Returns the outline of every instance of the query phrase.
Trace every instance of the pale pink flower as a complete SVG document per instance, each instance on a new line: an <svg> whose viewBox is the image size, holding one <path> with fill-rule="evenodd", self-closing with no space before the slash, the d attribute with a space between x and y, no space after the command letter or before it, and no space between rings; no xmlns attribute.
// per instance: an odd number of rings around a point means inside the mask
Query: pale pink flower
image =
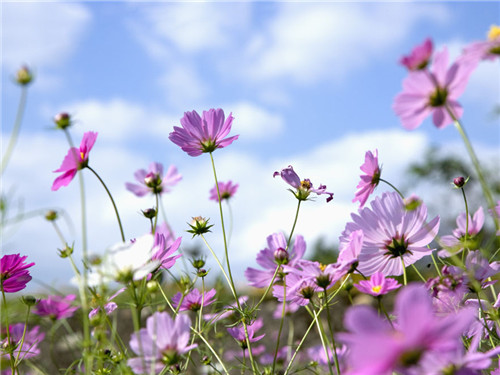
<svg viewBox="0 0 500 375"><path fill-rule="evenodd" d="M380 181L381 169L378 162L378 150L376 149L374 155L371 151L367 151L365 155L365 163L359 168L365 173L360 176L361 180L357 187L358 191L356 192L355 197L352 201L354 202L359 201L360 205L360 208L364 206L368 198L374 191Z"/></svg>
<svg viewBox="0 0 500 375"><path fill-rule="evenodd" d="M427 66L431 57L433 50L433 44L431 39L427 38L421 45L417 45L408 56L404 56L400 59L400 63L406 67L409 71L420 70L425 69Z"/></svg>
<svg viewBox="0 0 500 375"><path fill-rule="evenodd" d="M227 200L234 196L239 186L238 184L234 184L231 180L227 182L219 182L218 185L221 202L223 200ZM216 202L219 202L219 198L217 190L217 186L214 186L210 191L210 200L212 200Z"/></svg>
<svg viewBox="0 0 500 375"><path fill-rule="evenodd" d="M154 161L149 166L147 171L143 169L137 170L134 174L135 179L141 184L126 183L126 188L137 196L140 197L144 196L150 193L153 194L162 194L170 191L169 187L174 186L183 178L178 172L176 166L171 165L164 176L163 165Z"/></svg>

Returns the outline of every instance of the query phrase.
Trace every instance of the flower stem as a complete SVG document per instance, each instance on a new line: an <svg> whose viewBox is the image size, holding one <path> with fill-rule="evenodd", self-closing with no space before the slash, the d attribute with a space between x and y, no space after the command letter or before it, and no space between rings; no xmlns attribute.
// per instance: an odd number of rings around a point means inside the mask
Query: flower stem
<svg viewBox="0 0 500 375"><path fill-rule="evenodd" d="M2 315L5 317L6 324L5 325L6 329L7 343L9 346L13 344L11 341L10 334L10 326L8 320L7 302L5 292L2 285L0 285L2 293L3 302L2 304L3 310L4 310ZM16 370L15 363L15 359L13 354L10 350L9 352L10 360L12 375L14 375ZM0 280L1 283L3 284L3 281Z"/></svg>
<svg viewBox="0 0 500 375"><path fill-rule="evenodd" d="M16 368L19 366L20 362L20 358L21 352L23 348L24 343L27 329L29 315L30 313L30 306L28 306L27 311L22 337L19 346L19 350L16 359ZM29 352L29 349L28 351L25 352Z"/></svg>
<svg viewBox="0 0 500 375"><path fill-rule="evenodd" d="M112 203L117 219L119 226L120 231L122 240L124 242L126 241L125 238L121 221L115 202L109 190L104 182L94 169L93 169L89 166L85 167L87 168L96 176L103 186L107 193Z"/></svg>
<svg viewBox="0 0 500 375"><path fill-rule="evenodd" d="M326 311L327 316L327 320L331 337L335 362L336 370L337 370L337 374L340 375L340 370L338 356L337 357L336 343L334 337L334 332L332 324L329 309L329 307L327 290L328 289L324 288L324 304Z"/></svg>
<svg viewBox="0 0 500 375"><path fill-rule="evenodd" d="M287 249L288 249L294 232L298 218L300 207L302 201L298 199L298 203L296 212L294 221L292 227L287 243Z"/></svg>
<svg viewBox="0 0 500 375"><path fill-rule="evenodd" d="M0 175L3 175L4 172L12 155L14 148L18 138L21 126L22 120L26 105L27 95L27 91L28 91L26 86L22 86L21 91L21 95L14 124L7 148L3 156L1 163L0 171Z"/></svg>
<svg viewBox="0 0 500 375"><path fill-rule="evenodd" d="M401 255L401 260L403 268L403 274L404 286L408 285L407 284L406 265L405 267L405 264L404 259Z"/></svg>
<svg viewBox="0 0 500 375"><path fill-rule="evenodd" d="M283 298L282 311L282 315L280 320L280 324L277 338L276 343L275 353L274 355L272 367L272 372L270 373L274 374L275 372L275 368L278 352L279 351L280 339L282 331L284 320L284 319L286 312L286 275L284 275L283 278L283 293L284 297Z"/></svg>
<svg viewBox="0 0 500 375"><path fill-rule="evenodd" d="M383 178L379 178L379 181L383 182L390 186L392 188L399 194L402 199L404 199L404 195L392 184L386 180L382 179Z"/></svg>

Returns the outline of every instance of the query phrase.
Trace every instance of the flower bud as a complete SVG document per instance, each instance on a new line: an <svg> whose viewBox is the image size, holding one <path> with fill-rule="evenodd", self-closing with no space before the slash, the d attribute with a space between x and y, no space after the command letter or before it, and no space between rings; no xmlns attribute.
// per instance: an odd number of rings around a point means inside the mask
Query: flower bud
<svg viewBox="0 0 500 375"><path fill-rule="evenodd" d="M466 181L464 177L461 176L459 177L454 178L453 183L457 188L461 188L465 185Z"/></svg>
<svg viewBox="0 0 500 375"><path fill-rule="evenodd" d="M156 217L157 213L156 209L152 208L149 208L141 211L145 218L152 219Z"/></svg>
<svg viewBox="0 0 500 375"><path fill-rule="evenodd" d="M201 258L197 259L193 259L191 262L194 268L198 270L204 267L205 263L206 265L205 259Z"/></svg>
<svg viewBox="0 0 500 375"><path fill-rule="evenodd" d="M23 66L17 71L16 78L16 82L21 85L23 86L27 85L33 80L33 76L30 70L27 66Z"/></svg>
<svg viewBox="0 0 500 375"><path fill-rule="evenodd" d="M422 200L418 197L416 195L412 195L409 197L404 199L404 201L405 209L408 211L412 211L416 209L422 204Z"/></svg>
<svg viewBox="0 0 500 375"><path fill-rule="evenodd" d="M187 232L192 233L194 238L197 235L201 235L211 231L209 229L214 225L208 225L208 220L210 219L206 219L200 216L196 216L198 217L193 217L192 220L191 224L187 224L192 228L189 230L187 230Z"/></svg>
<svg viewBox="0 0 500 375"><path fill-rule="evenodd" d="M202 278L206 276L208 273L208 271L202 268L197 271L197 276Z"/></svg>
<svg viewBox="0 0 500 375"><path fill-rule="evenodd" d="M56 115L53 120L56 126L56 128L61 129L65 129L71 126L72 122L69 114L65 112L61 112Z"/></svg>
<svg viewBox="0 0 500 375"><path fill-rule="evenodd" d="M274 251L274 258L276 262L277 263L281 265L282 264L287 264L289 260L289 256L288 251L282 248L279 248Z"/></svg>
<svg viewBox="0 0 500 375"><path fill-rule="evenodd" d="M30 307L35 305L39 302L38 301L34 296L28 295L22 297L22 301L25 305Z"/></svg>
<svg viewBox="0 0 500 375"><path fill-rule="evenodd" d="M73 250L73 246L69 246L67 243L64 248L65 249L58 249L58 255L62 258L66 258L72 255L74 248Z"/></svg>
<svg viewBox="0 0 500 375"><path fill-rule="evenodd" d="M211 358L206 355L205 354L202 358L202 363L205 365L210 365L211 363Z"/></svg>
<svg viewBox="0 0 500 375"><path fill-rule="evenodd" d="M153 293L158 291L158 283L156 281L152 280L151 280L147 282L146 287L149 293Z"/></svg>
<svg viewBox="0 0 500 375"><path fill-rule="evenodd" d="M57 211L52 210L48 210L45 215L45 219L49 221L55 221L58 217L58 215Z"/></svg>

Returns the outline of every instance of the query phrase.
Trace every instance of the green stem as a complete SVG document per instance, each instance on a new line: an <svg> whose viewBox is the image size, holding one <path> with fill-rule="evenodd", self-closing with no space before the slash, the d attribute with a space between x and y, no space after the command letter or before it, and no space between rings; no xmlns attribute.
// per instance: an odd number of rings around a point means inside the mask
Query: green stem
<svg viewBox="0 0 500 375"><path fill-rule="evenodd" d="M288 250L293 234L297 223L300 207L302 201L298 199L298 203L294 220L292 227L287 243L287 249L285 250Z"/></svg>
<svg viewBox="0 0 500 375"><path fill-rule="evenodd" d="M401 260L403 268L403 274L404 286L408 285L407 284L406 265L405 267L405 264L404 259L401 255Z"/></svg>
<svg viewBox="0 0 500 375"><path fill-rule="evenodd" d="M458 131L461 136L466 148L470 158L473 164L479 179L483 192L485 198L490 209L495 209L495 203L492 194L484 177L483 172L478 159L467 135L464 128L461 123L454 114L447 104L446 106L446 110L453 120L455 127ZM497 231L500 229L499 219L496 217L494 217L495 226Z"/></svg>
<svg viewBox="0 0 500 375"><path fill-rule="evenodd" d="M411 265L413 269L424 283L427 281L423 276L418 270L416 266L413 264Z"/></svg>
<svg viewBox="0 0 500 375"><path fill-rule="evenodd" d="M270 373L274 374L275 373L275 369L277 357L279 351L280 339L286 312L286 275L284 275L283 278L283 295L284 293L282 308L282 315L280 320L280 324L277 338L275 352L273 360L272 368L272 372Z"/></svg>
<svg viewBox="0 0 500 375"><path fill-rule="evenodd" d="M330 357L327 344L325 340L325 335L323 327L318 318L321 310L317 313L313 307L313 312L309 309L307 305L306 304L306 308L310 314L313 318L317 326L318 331L323 348L326 356L330 375L333 375L333 371L330 359Z"/></svg>
<svg viewBox="0 0 500 375"><path fill-rule="evenodd" d="M125 237L122 226L121 220L114 200L109 190L104 182L95 170L94 170L89 166L85 167L88 168L98 179L99 180L106 191L112 203L117 219L118 222L121 235L122 241L125 242Z"/></svg>
<svg viewBox="0 0 500 375"><path fill-rule="evenodd" d="M394 327L391 319L387 312L382 303L382 296L380 295L376 297L376 298L378 302L379 310L383 312L389 323L394 330Z"/></svg>
<svg viewBox="0 0 500 375"><path fill-rule="evenodd" d="M19 365L20 363L20 358L21 352L23 349L24 342L27 329L29 315L30 313L30 306L28 306L27 313L24 326L22 337L19 346L18 345L19 349L16 359L16 369ZM28 350L30 349L26 350L26 354L30 351Z"/></svg>
<svg viewBox="0 0 500 375"><path fill-rule="evenodd" d="M3 156L1 163L0 175L4 175L3 174L13 153L13 151L19 135L22 122L23 115L25 110L27 98L27 86L25 85L21 87L21 95L14 124L7 148Z"/></svg>
<svg viewBox="0 0 500 375"><path fill-rule="evenodd" d="M11 341L10 334L10 326L8 320L7 302L5 292L3 288L3 286L1 286L3 301L2 308L3 306L3 315L5 318L6 323L5 326L6 328L7 342L9 346L13 344ZM12 375L14 375L16 370L15 365L15 359L13 354L12 351L9 351L10 360ZM2 283L3 285L3 280Z"/></svg>
<svg viewBox="0 0 500 375"><path fill-rule="evenodd" d="M386 183L388 185L398 193L402 199L404 199L404 195L392 184L386 180L381 178L379 178L379 181Z"/></svg>
<svg viewBox="0 0 500 375"><path fill-rule="evenodd" d="M274 281L280 269L280 268L279 264L276 268L275 272L271 281L261 298L257 304L252 308L252 312L253 312L262 304L270 290L274 284Z"/></svg>
<svg viewBox="0 0 500 375"><path fill-rule="evenodd" d="M153 228L152 227L152 232L153 236L155 235L157 226L159 210L159 195L157 192L155 195L156 209L156 213Z"/></svg>
<svg viewBox="0 0 500 375"><path fill-rule="evenodd" d="M88 257L87 230L86 219L86 200L83 174L81 170L78 171L81 210L82 243L83 277L79 277L79 291L82 308L83 344L83 356L85 364L85 375L92 375L93 359L93 354L91 350L91 346L90 325L88 315L88 304L86 288L87 288L88 270L87 271ZM64 129L65 136L71 149L75 148L68 129ZM79 163L79 157L75 152L74 154L75 162Z"/></svg>
<svg viewBox="0 0 500 375"><path fill-rule="evenodd" d="M324 288L324 305L326 310L327 316L327 320L331 338L332 341L333 351L337 373L339 375L340 375L340 369L338 357L337 355L336 344L334 337L334 332L331 320L329 309L328 297L326 288Z"/></svg>

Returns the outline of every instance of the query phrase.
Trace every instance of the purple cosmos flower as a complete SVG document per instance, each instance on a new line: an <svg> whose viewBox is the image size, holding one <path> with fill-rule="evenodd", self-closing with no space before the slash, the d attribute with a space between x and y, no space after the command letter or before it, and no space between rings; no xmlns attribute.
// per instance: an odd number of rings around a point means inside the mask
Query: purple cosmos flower
<svg viewBox="0 0 500 375"><path fill-rule="evenodd" d="M80 307L76 306L71 306L71 303L76 299L76 295L72 294L65 297L54 295L49 296L45 299L41 299L33 311L34 313L40 316L48 316L53 320L57 320L71 317L74 313Z"/></svg>
<svg viewBox="0 0 500 375"><path fill-rule="evenodd" d="M358 266L359 262L359 255L361 251L364 239L364 235L362 230L355 230L349 234L348 238L345 239L345 241L340 243L339 249L339 253L337 263L347 265L347 264L351 265L351 272Z"/></svg>
<svg viewBox="0 0 500 375"><path fill-rule="evenodd" d="M498 261L493 262L490 264L487 258L482 255L481 251L470 251L466 258L465 265L467 271L475 277L473 278L480 283L482 288L484 288L497 282L497 280L485 281L490 277L496 275L500 270L500 262Z"/></svg>
<svg viewBox="0 0 500 375"><path fill-rule="evenodd" d="M279 173L278 171L274 172L273 177L280 175L285 182L297 190L294 191L290 189L290 190L295 196L299 200L307 200L311 192L318 195L327 194L328 196L326 200L329 203L333 198L333 193L327 192L326 189L326 185L319 184L321 185L317 188L314 188L312 183L309 179L301 180L294 170L292 166L287 166L289 167L283 169Z"/></svg>
<svg viewBox="0 0 500 375"><path fill-rule="evenodd" d="M404 56L400 59L400 63L404 66L409 70L412 71L425 69L427 66L431 57L433 50L433 44L431 39L427 38L421 45L417 45L408 56Z"/></svg>
<svg viewBox="0 0 500 375"><path fill-rule="evenodd" d="M287 264L292 267L297 261L303 257L306 249L306 245L303 237L299 235L296 237L293 246L287 249L287 241L283 233L279 232L271 235L267 237L267 241L268 247L260 251L257 256L257 263L265 270L260 270L249 267L245 272L245 276L249 281L249 285L259 288L267 287L270 283L276 271L276 268L281 266L283 264ZM275 280L276 281L280 281L279 272Z"/></svg>
<svg viewBox="0 0 500 375"><path fill-rule="evenodd" d="M455 313L463 306L463 302L465 295L469 292L468 284L468 280L463 270L458 267L450 266L443 266L440 276L434 278L428 279L425 285L431 292L433 298L433 302L436 312L444 314Z"/></svg>
<svg viewBox="0 0 500 375"><path fill-rule="evenodd" d="M248 348L245 336L245 331L243 326L241 323L237 326L226 329L232 337L239 342L240 346L244 349ZM264 334L255 337L256 331L262 328L263 324L262 318L254 320L251 324L247 324L247 330L248 334L249 342L255 342L260 340L266 335Z"/></svg>
<svg viewBox="0 0 500 375"><path fill-rule="evenodd" d="M115 302L111 301L126 290L126 289L127 288L123 287L107 299L106 303L102 306L106 315L109 315L118 308L118 306ZM101 310L101 306L97 306L97 307L91 310L89 314L89 319L91 319L95 317Z"/></svg>
<svg viewBox="0 0 500 375"><path fill-rule="evenodd" d="M451 250L451 252L446 249L439 252L439 256L444 257L448 257L463 250L464 243L467 247L471 247L469 241L473 241L475 237L481 230L484 223L484 217L483 208L480 206L471 219L470 213L468 216L468 229L467 225L466 213L461 213L456 220L457 228L453 230L453 235L442 236L440 241L442 245ZM467 233L467 243L465 243L466 237L466 231Z"/></svg>
<svg viewBox="0 0 500 375"><path fill-rule="evenodd" d="M191 156L198 156L204 153L210 153L219 148L226 147L239 137L238 135L226 138L231 129L233 118L231 113L226 120L223 109L211 109L207 111L203 111L202 117L195 111L189 112L185 112L184 117L180 120L182 127L174 127L174 131L170 133L169 138L170 140Z"/></svg>
<svg viewBox="0 0 500 375"><path fill-rule="evenodd" d="M191 321L187 315L177 315L174 321L166 312L156 312L146 320L146 328L140 329L139 332L132 334L129 344L132 350L138 357L128 359L127 363L136 374L148 374L152 373L159 374L165 366L169 366L178 363L181 359L182 355L197 347L197 344L189 345Z"/></svg>
<svg viewBox="0 0 500 375"><path fill-rule="evenodd" d="M346 223L346 227L340 238L340 249L351 241L350 234L358 230L362 230L364 235L363 244L358 257L359 261L357 270L367 276L380 272L387 276L392 275L401 275L403 271L402 258L406 267L434 251L427 247L437 234L439 227L439 216L427 223L427 207L423 204L411 211L406 210L403 200L396 192L387 192L371 201L371 208L365 207L359 210L359 214L351 214L353 222Z"/></svg>
<svg viewBox="0 0 500 375"><path fill-rule="evenodd" d="M299 307L308 305L317 292L321 290L313 278L304 278L298 273L289 273L286 277L286 292L282 285L276 284L273 289L273 296L277 298L279 302L283 302L286 293L286 300L290 305L294 305Z"/></svg>
<svg viewBox="0 0 500 375"><path fill-rule="evenodd" d="M496 25L492 25L489 31L487 40L475 42L464 49L464 54L467 58L471 58L473 61L488 60L493 60L500 57L500 27Z"/></svg>
<svg viewBox="0 0 500 375"><path fill-rule="evenodd" d="M206 292L200 293L199 289L193 289L187 294L182 299L182 294L183 293L179 292L172 297L172 304L176 309L180 303L179 311L188 311L186 310L194 311L198 311L202 306L206 306L210 305L215 302L215 298L216 290L212 289Z"/></svg>
<svg viewBox="0 0 500 375"><path fill-rule="evenodd" d="M451 111L457 120L462 116L463 110L457 99L465 90L469 77L476 65L465 59L459 59L448 69L448 53L446 49L435 55L433 65L430 70L412 71L403 82L403 92L397 95L392 108L400 118L403 126L410 131L417 128L428 115L433 114L433 122L436 127L443 128L453 122L453 119L447 111Z"/></svg>
<svg viewBox="0 0 500 375"><path fill-rule="evenodd" d="M380 272L375 272L369 280L362 280L358 283L354 285L357 289L363 293L369 294L376 297L386 294L391 291L398 289L401 285L395 279L391 278L387 278Z"/></svg>
<svg viewBox="0 0 500 375"><path fill-rule="evenodd" d="M7 293L11 293L19 291L25 288L27 283L32 279L27 269L36 263L30 263L28 264L24 262L27 256L20 256L20 254L11 254L9 255L4 255L0 260L0 286L3 291Z"/></svg>
<svg viewBox="0 0 500 375"><path fill-rule="evenodd" d="M455 314L442 318L437 317L433 312L431 298L422 284L411 284L401 290L396 299L395 310L397 321L395 329L371 307L365 306L355 306L347 311L344 322L346 327L350 332L338 334L340 339L349 346L348 363L352 373L368 375L391 375L394 371L402 374L419 373L417 369L425 363L430 355L437 354L445 355L454 352L463 346L461 336L467 328L474 320L474 313L471 309L462 310Z"/></svg>
<svg viewBox="0 0 500 375"><path fill-rule="evenodd" d="M51 188L52 191L57 191L60 187L68 185L76 175L77 171L87 167L88 163L89 154L96 140L98 133L96 132L86 132L83 136L79 149L74 147L69 150L62 163L59 169L53 171L54 173L63 172L63 174L56 178Z"/></svg>
<svg viewBox="0 0 500 375"><path fill-rule="evenodd" d="M137 170L134 174L135 179L140 183L140 185L132 183L126 183L126 188L137 196L140 197L144 196L150 193L155 194L161 194L170 191L169 187L174 186L183 178L178 172L176 167L172 165L168 169L165 175L163 173L163 165L153 161L149 166L148 170L141 169Z"/></svg>
<svg viewBox="0 0 500 375"><path fill-rule="evenodd" d="M327 367L331 364L335 364L335 359L332 348L330 347L327 348L328 354L328 358L322 345L317 345L307 349L307 355L310 360L315 362L319 365L322 366L325 371L328 371ZM339 361L339 365L341 373L343 373L346 371L346 367L344 363L346 354L349 349L344 345L343 345L335 351L337 352L337 357Z"/></svg>
<svg viewBox="0 0 500 375"><path fill-rule="evenodd" d="M232 180L227 182L219 182L218 184L221 201L226 200L232 197L236 192L239 186L238 184L233 184ZM210 200L212 200L219 203L219 199L216 186L214 186L210 191Z"/></svg>
<svg viewBox="0 0 500 375"><path fill-rule="evenodd" d="M16 359L19 354L19 359L27 359L35 357L40 354L40 350L37 345L45 338L45 333L39 333L40 327L36 326L31 329L26 330L24 341L21 345L25 324L23 323L18 323L9 326L10 342L16 346L13 354ZM9 345L6 337L0 344L3 349L5 345ZM7 358L8 354L2 350L0 358Z"/></svg>
<svg viewBox="0 0 500 375"><path fill-rule="evenodd" d="M366 202L369 196L373 193L379 182L381 171L380 167L378 163L378 150L376 149L374 155L371 151L367 151L365 155L365 163L359 168L365 173L360 176L361 180L357 187L358 190L355 195L353 202L360 201L360 208L362 208Z"/></svg>
<svg viewBox="0 0 500 375"><path fill-rule="evenodd" d="M223 307L221 311L217 313L208 314L204 314L203 317L204 319L213 323L231 316L235 311L237 304L236 302L235 302L231 304ZM241 296L238 300L240 305L244 305L247 302L248 298L247 296Z"/></svg>

